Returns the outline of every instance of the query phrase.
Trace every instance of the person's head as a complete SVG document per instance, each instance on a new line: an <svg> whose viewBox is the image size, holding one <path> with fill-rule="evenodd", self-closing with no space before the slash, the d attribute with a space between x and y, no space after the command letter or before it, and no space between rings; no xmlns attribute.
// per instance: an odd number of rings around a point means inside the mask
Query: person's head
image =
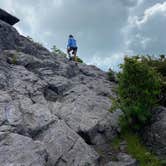
<svg viewBox="0 0 166 166"><path fill-rule="evenodd" d="M73 34L72 36L70 33L69 38L73 38Z"/></svg>

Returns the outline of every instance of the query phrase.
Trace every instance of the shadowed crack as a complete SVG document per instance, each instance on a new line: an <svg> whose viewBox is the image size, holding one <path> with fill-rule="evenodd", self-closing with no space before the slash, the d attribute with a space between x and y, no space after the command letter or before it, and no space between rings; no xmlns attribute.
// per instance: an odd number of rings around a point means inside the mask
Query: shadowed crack
<svg viewBox="0 0 166 166"><path fill-rule="evenodd" d="M92 143L89 135L88 134L88 133L81 131L78 132L78 133L84 140L88 145L93 145L93 143Z"/></svg>
<svg viewBox="0 0 166 166"><path fill-rule="evenodd" d="M61 96L59 91L57 87L50 85L48 85L44 90L44 96L47 101L51 101L56 102L59 96L60 97Z"/></svg>

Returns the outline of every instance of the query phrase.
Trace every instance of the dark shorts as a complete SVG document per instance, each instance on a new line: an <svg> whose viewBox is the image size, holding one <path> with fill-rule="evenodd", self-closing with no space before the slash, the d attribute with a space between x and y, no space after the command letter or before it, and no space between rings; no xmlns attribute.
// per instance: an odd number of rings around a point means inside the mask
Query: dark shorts
<svg viewBox="0 0 166 166"><path fill-rule="evenodd" d="M78 48L76 47L71 47L70 46L69 51L77 51Z"/></svg>

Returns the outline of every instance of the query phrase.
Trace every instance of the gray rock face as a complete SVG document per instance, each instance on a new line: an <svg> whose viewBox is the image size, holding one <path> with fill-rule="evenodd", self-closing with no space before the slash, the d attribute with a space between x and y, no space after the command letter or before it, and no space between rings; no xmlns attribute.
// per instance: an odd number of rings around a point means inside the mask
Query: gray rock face
<svg viewBox="0 0 166 166"><path fill-rule="evenodd" d="M49 164L51 165L55 165L66 166L64 165L82 166L86 165L87 162L91 165L98 165L98 161L99 157L97 153L93 150L84 142L82 138L68 127L63 120L59 120L56 124L51 125L48 130L44 131L43 133L39 135L37 139L40 140L46 144L47 150L49 154Z"/></svg>
<svg viewBox="0 0 166 166"><path fill-rule="evenodd" d="M162 107L159 107L155 109L154 108L153 113L152 122L150 126L148 126L145 130L144 137L146 141L148 146L162 158L165 159L166 157L166 108Z"/></svg>
<svg viewBox="0 0 166 166"><path fill-rule="evenodd" d="M35 166L45 166L47 162L48 158L48 155L44 146L41 142L37 141L33 141L31 138L23 136L17 134L11 133L0 132L0 160L1 166L11 166L9 165L16 166L23 166L21 165L28 166L32 165Z"/></svg>
<svg viewBox="0 0 166 166"><path fill-rule="evenodd" d="M94 66L88 66L84 64L75 64L75 62L69 62L67 58L58 55L54 55L40 45L33 42L24 37L19 35L15 29L2 21L0 21L0 130L2 137L0 147L0 154L5 150L8 140L14 140L8 144L8 148L3 155L0 155L1 164L6 166L10 163L17 166L25 160L25 166L35 165L60 166L81 166L92 165L96 166L100 165L100 157L90 145L101 145L111 140L117 133L119 129L118 124L118 119L122 112L118 110L113 113L108 111L112 105L111 101L109 97L115 95L112 91L116 83L108 81L107 74ZM46 153L37 146L36 141L40 143ZM8 160L2 158L8 155ZM34 155L30 161L30 155ZM21 144L20 149L18 144ZM20 150L23 153L19 154ZM16 152L17 155L12 155Z"/></svg>
<svg viewBox="0 0 166 166"><path fill-rule="evenodd" d="M119 153L117 157L117 159L120 161L112 161L105 165L108 166L138 166L138 164L135 159L134 160L131 156L124 153Z"/></svg>
<svg viewBox="0 0 166 166"><path fill-rule="evenodd" d="M41 46L40 44L36 43L35 43L24 37L18 34L18 32L12 27L8 24L0 20L0 53L4 50L9 50L14 49L12 50L22 51L22 52L37 56L44 57L48 56L49 55L49 51Z"/></svg>
<svg viewBox="0 0 166 166"><path fill-rule="evenodd" d="M0 20L2 20L11 25L17 24L16 23L20 20L14 16L13 16L5 11L1 9L0 10Z"/></svg>

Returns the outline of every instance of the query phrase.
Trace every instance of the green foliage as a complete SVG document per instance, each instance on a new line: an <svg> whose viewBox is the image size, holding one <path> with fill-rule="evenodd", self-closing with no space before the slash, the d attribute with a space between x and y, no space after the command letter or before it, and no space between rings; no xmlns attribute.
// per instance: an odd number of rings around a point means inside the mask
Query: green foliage
<svg viewBox="0 0 166 166"><path fill-rule="evenodd" d="M77 62L82 63L84 63L82 59L77 56Z"/></svg>
<svg viewBox="0 0 166 166"><path fill-rule="evenodd" d="M119 152L120 150L120 143L122 142L122 138L121 137L117 137L114 139L113 140L111 144L111 147L115 150L113 151Z"/></svg>
<svg viewBox="0 0 166 166"><path fill-rule="evenodd" d="M140 165L141 166L161 166L161 164L159 160L155 155L148 151L146 147L141 143L139 136L136 135L131 133L125 133L124 136L124 138L127 144L127 152L133 156L133 157L139 161Z"/></svg>
<svg viewBox="0 0 166 166"><path fill-rule="evenodd" d="M108 111L112 113L118 109L119 107L120 109L120 107L119 103L118 98L112 97L110 97L112 104L111 108L108 110Z"/></svg>
<svg viewBox="0 0 166 166"><path fill-rule="evenodd" d="M139 136L135 134L134 134L129 130L131 129L127 129L122 131L120 136L116 137L113 141L111 145L114 150L118 152L120 152L120 143L123 141L127 142L126 143L125 151L138 161L140 166L162 166L162 161L161 161L152 153L143 145L141 141Z"/></svg>
<svg viewBox="0 0 166 166"><path fill-rule="evenodd" d="M51 49L53 54L54 53L56 55L60 55L66 57L68 56L64 53L64 52L59 49L54 45L53 46Z"/></svg>
<svg viewBox="0 0 166 166"><path fill-rule="evenodd" d="M17 62L17 55L15 53L12 57L11 63L14 64L18 63Z"/></svg>
<svg viewBox="0 0 166 166"><path fill-rule="evenodd" d="M109 69L108 73L108 77L110 81L115 81L115 72L113 70Z"/></svg>
<svg viewBox="0 0 166 166"><path fill-rule="evenodd" d="M161 83L159 75L155 70L146 63L145 63L138 58L140 57L126 57L124 61L124 64L120 66L122 70L118 75L118 80L119 84L118 87L119 103L120 107L124 113L124 116L121 121L127 123L127 125L132 125L130 126L134 129L139 129L145 124L148 122L151 116L150 111L157 102L157 95L159 95L160 91L160 83Z"/></svg>
<svg viewBox="0 0 166 166"><path fill-rule="evenodd" d="M160 55L160 58L153 57L147 56L142 56L141 58L142 62L147 64L147 65L151 67L159 73L161 77L161 91L159 96L158 97L160 106L161 105L166 106L166 56L164 55Z"/></svg>
<svg viewBox="0 0 166 166"><path fill-rule="evenodd" d="M77 62L82 63L84 63L82 59L77 56ZM75 61L74 56L72 56L71 59L73 61Z"/></svg>

